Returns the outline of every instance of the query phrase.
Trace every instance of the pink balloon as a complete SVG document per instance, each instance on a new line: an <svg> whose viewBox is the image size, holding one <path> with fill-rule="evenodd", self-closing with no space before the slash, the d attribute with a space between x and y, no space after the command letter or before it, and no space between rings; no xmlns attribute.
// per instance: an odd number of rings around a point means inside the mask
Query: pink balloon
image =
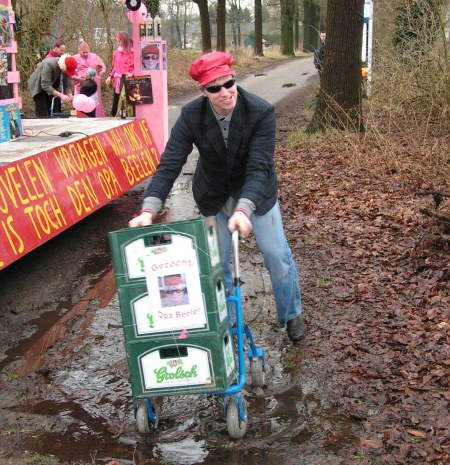
<svg viewBox="0 0 450 465"><path fill-rule="evenodd" d="M96 108L96 103L94 99L83 94L79 94L74 97L73 102L73 106L77 111L81 111L85 113L88 113L92 111Z"/></svg>

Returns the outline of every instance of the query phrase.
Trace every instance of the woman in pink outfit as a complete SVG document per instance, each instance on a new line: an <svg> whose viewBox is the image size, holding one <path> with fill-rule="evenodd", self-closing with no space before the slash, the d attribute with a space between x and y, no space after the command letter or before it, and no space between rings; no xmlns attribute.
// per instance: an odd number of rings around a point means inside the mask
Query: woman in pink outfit
<svg viewBox="0 0 450 465"><path fill-rule="evenodd" d="M100 57L96 54L91 52L89 44L85 42L81 42L78 49L78 53L73 56L76 60L78 64L76 74L73 78L74 84L74 96L80 93L81 84L85 81L87 68L92 68L96 70L97 74L95 77L95 81L97 85L98 104L95 113L95 117L103 117L105 116L101 98L101 76L106 72L106 66Z"/></svg>
<svg viewBox="0 0 450 465"><path fill-rule="evenodd" d="M118 108L117 109L120 95L121 75L132 75L134 72L134 61L133 40L126 31L118 31L116 38L118 45L112 59L112 70L107 79L105 80L108 86L113 79L113 84L114 94L111 115L116 116Z"/></svg>

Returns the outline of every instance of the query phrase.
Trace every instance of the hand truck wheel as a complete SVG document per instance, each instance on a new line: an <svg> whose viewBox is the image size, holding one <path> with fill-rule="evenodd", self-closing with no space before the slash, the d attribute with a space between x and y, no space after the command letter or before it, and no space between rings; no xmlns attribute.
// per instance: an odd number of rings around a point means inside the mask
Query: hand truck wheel
<svg viewBox="0 0 450 465"><path fill-rule="evenodd" d="M153 429L157 429L159 420L158 408L155 399L147 400L149 399L138 399L135 417L137 428L140 434L145 434L149 432ZM149 416L148 404L150 401L150 407L152 411Z"/></svg>
<svg viewBox="0 0 450 465"><path fill-rule="evenodd" d="M258 387L263 387L265 383L265 372L263 368L263 361L261 357L251 357L250 360L250 368L251 382L253 386Z"/></svg>
<svg viewBox="0 0 450 465"><path fill-rule="evenodd" d="M229 434L231 438L236 439L241 439L245 435L247 426L247 405L246 401L242 399L242 408L245 414L246 418L245 420L242 420L239 415L238 399L235 397L230 397L227 403L226 414L226 419L227 429Z"/></svg>

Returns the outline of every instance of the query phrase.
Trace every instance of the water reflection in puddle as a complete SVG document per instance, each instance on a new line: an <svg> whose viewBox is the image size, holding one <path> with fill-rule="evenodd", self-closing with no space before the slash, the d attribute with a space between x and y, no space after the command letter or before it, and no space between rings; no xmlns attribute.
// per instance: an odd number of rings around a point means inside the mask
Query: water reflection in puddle
<svg viewBox="0 0 450 465"><path fill-rule="evenodd" d="M178 465L203 463L208 454L207 446L204 440L196 441L190 438L187 438L178 442L166 443L158 444L155 446L156 454L161 456L167 461L174 465Z"/></svg>
<svg viewBox="0 0 450 465"><path fill-rule="evenodd" d="M289 387L283 392L272 395L254 395L250 388L246 395L249 405L249 420L247 434L242 441L233 441L228 437L222 411L213 396L178 396L159 398L161 406L161 428L144 436L138 435L131 413L125 411L122 404L120 413L112 406L109 412L112 416L119 416L123 424L120 432L112 424L118 424L117 418L104 418L105 412L92 407L93 399L83 395L83 405L74 402L57 403L48 401L28 406L27 411L34 414L43 414L56 416L61 424L61 430L34 437L31 445L33 449L42 454L52 454L71 464L88 464L93 456L100 463L115 459L119 464L150 465L170 464L175 465L286 465L298 463L287 458L302 453L306 458L309 454L332 455L355 440L359 424L340 415L336 408L315 395L314 380L303 379L303 383ZM317 462L305 460L304 465Z"/></svg>

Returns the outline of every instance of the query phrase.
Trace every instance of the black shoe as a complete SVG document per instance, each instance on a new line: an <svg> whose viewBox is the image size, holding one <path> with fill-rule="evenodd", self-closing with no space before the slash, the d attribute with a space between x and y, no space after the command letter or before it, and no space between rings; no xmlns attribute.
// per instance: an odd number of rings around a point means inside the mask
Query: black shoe
<svg viewBox="0 0 450 465"><path fill-rule="evenodd" d="M293 343L294 345L302 341L305 337L307 333L307 329L302 316L301 315L287 322L287 333L289 338Z"/></svg>

